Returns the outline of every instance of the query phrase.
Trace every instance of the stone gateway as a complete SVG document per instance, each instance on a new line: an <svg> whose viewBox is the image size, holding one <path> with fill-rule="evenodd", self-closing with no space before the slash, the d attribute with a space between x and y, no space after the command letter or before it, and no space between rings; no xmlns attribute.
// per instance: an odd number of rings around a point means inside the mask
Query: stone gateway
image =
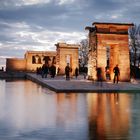
<svg viewBox="0 0 140 140"><path fill-rule="evenodd" d="M102 74L103 80L106 80L107 79L106 75L106 71L109 74L110 78L112 81L114 76L113 69L117 64L120 70L120 75L119 80L122 81L130 81L130 63L129 52L128 29L133 26L133 24L125 23L102 23L94 22L92 27L86 27L86 30L89 30L89 53L88 72L89 78L96 79L96 68L99 67L102 69Z"/></svg>

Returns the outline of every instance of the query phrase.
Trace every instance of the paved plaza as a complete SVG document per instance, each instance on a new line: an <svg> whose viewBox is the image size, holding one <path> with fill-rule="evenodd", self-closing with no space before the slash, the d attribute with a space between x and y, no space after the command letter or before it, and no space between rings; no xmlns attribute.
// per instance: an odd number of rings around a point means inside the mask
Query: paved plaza
<svg viewBox="0 0 140 140"><path fill-rule="evenodd" d="M72 78L68 81L65 80L65 76L56 76L55 78L51 78L49 75L47 78L42 78L41 75L39 75L32 73L28 73L27 75L27 79L29 79L35 82L56 92L75 92L79 93L84 92L93 92L98 93L96 92L105 93L112 92L110 93L116 92L127 93L129 92L134 93L139 93L140 91L140 80L134 80L131 82L120 82L117 84L115 84L111 81L103 82L101 87L100 83L99 83L95 81L91 81L86 79L85 80L83 75L80 75L77 79L74 77Z"/></svg>

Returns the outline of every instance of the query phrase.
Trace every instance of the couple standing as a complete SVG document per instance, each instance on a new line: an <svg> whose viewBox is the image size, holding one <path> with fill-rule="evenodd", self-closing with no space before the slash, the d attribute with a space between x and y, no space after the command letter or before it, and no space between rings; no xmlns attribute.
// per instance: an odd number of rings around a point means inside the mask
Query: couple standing
<svg viewBox="0 0 140 140"><path fill-rule="evenodd" d="M113 68L114 76L113 83L118 83L119 79L120 71L118 65L117 65ZM97 81L100 81L102 86L102 71L100 67L96 69L97 73Z"/></svg>

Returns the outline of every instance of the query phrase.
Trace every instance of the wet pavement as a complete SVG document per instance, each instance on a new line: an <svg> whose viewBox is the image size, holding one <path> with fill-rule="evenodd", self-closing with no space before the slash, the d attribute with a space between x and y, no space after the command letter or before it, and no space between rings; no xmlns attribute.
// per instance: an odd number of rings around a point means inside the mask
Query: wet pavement
<svg viewBox="0 0 140 140"><path fill-rule="evenodd" d="M42 78L41 75L39 75L32 73L28 73L27 75L27 79L33 80L32 81L42 85L56 92L91 92L96 92L106 93L111 92L109 93L118 92L136 92L140 92L140 80L134 80L130 82L119 82L118 84L114 84L112 81L102 82L102 84L95 81L91 81L86 79L85 80L83 75L80 75L77 79L74 77L72 78L68 81L65 80L65 76L56 76L55 78L51 78L49 75L47 78Z"/></svg>

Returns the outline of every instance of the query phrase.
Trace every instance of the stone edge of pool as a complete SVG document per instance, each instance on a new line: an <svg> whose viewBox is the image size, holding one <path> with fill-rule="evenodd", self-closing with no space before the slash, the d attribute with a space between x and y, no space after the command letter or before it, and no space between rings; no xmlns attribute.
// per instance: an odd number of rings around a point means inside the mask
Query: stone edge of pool
<svg viewBox="0 0 140 140"><path fill-rule="evenodd" d="M53 83L57 82L58 84L59 80L54 80L56 81L51 80L51 82L47 82L42 79L43 78L38 78L32 74L26 74L26 77L27 79L39 84L55 92L60 93L66 92L67 93L73 93L71 92L78 93L84 93L88 92L99 93L136 93L140 92L140 83L134 86L130 84L127 86L123 88L119 87L119 85L118 83L118 87L114 88L116 89L112 89L108 87L107 88L104 86L100 87L102 86L95 86L91 88L92 87L88 88L82 88L80 85L79 88L71 87L72 88L66 87L68 86L64 84L67 82L70 82L68 81L63 81L63 85L59 87L54 85ZM117 89L118 88L120 89Z"/></svg>

